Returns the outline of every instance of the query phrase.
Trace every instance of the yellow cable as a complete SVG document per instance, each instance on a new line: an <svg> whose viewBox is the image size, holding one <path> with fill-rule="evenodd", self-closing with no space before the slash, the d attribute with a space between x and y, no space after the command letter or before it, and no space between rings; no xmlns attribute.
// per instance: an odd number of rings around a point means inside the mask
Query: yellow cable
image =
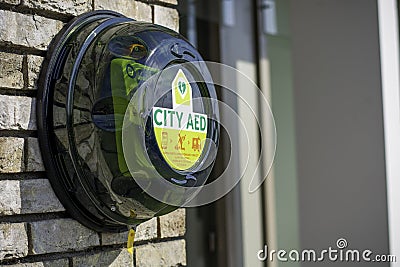
<svg viewBox="0 0 400 267"><path fill-rule="evenodd" d="M134 240L135 236L135 229L131 228L129 231L128 236L127 245L127 249L130 254L133 255Z"/></svg>

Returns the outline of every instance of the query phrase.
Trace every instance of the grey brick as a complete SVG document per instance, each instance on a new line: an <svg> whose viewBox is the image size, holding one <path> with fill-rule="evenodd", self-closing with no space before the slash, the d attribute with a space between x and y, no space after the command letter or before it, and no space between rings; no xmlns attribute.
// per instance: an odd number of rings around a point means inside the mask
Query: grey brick
<svg viewBox="0 0 400 267"><path fill-rule="evenodd" d="M0 137L0 173L11 173L20 172L24 170L23 152L24 140L23 138L7 137Z"/></svg>
<svg viewBox="0 0 400 267"><path fill-rule="evenodd" d="M27 156L27 162L26 171L44 171L45 169L43 163L40 149L39 145L38 140L37 138L28 138L27 141L27 153L26 158Z"/></svg>
<svg viewBox="0 0 400 267"><path fill-rule="evenodd" d="M36 130L36 100L32 98L23 96L16 96L0 95L0 130L17 130L21 129L28 130Z"/></svg>
<svg viewBox="0 0 400 267"><path fill-rule="evenodd" d="M136 2L135 7L136 13L134 17L137 21L152 22L152 11L150 5L140 2Z"/></svg>
<svg viewBox="0 0 400 267"><path fill-rule="evenodd" d="M175 9L155 5L154 8L154 23L157 24L164 26L173 30L177 32L179 31L179 15L177 10Z"/></svg>
<svg viewBox="0 0 400 267"><path fill-rule="evenodd" d="M10 11L0 10L0 43L4 43L24 46L42 50L46 50L48 45L55 35L61 30L63 23L59 21L54 20L35 15L30 15L12 12Z"/></svg>
<svg viewBox="0 0 400 267"><path fill-rule="evenodd" d="M21 204L21 214L34 213L38 213L53 212L64 211L64 208L55 195L48 180L46 179L37 179L33 180L25 180L20 182Z"/></svg>
<svg viewBox="0 0 400 267"><path fill-rule="evenodd" d="M9 215L22 214L39 213L63 211L65 210L55 195L47 179L36 179L34 180L24 180L20 181L16 180L8 180L0 181L0 215Z"/></svg>
<svg viewBox="0 0 400 267"><path fill-rule="evenodd" d="M99 239L97 233L83 226L75 220L69 219L57 219L55 220L39 221L30 223L31 228L32 254L41 254L46 253L79 250L94 246L99 246Z"/></svg>
<svg viewBox="0 0 400 267"><path fill-rule="evenodd" d="M125 16L133 18L140 21L152 22L152 14L151 7L147 4L141 2L137 2L132 0L95 0L94 5L95 10L101 9L106 9L115 11L125 15Z"/></svg>
<svg viewBox="0 0 400 267"><path fill-rule="evenodd" d="M28 241L25 224L23 223L2 223L0 226L0 260L7 259L25 257L28 253Z"/></svg>
<svg viewBox="0 0 400 267"><path fill-rule="evenodd" d="M135 237L135 242L138 241L149 240L157 238L157 218L153 218L150 220L142 223L137 227ZM128 232L124 232L120 233L103 233L101 234L102 240L102 245L104 245L123 244L127 242L128 234Z"/></svg>
<svg viewBox="0 0 400 267"><path fill-rule="evenodd" d="M132 257L126 249L119 250L106 252L79 257L73 258L73 267L87 267L108 266L113 267L128 266L132 266Z"/></svg>
<svg viewBox="0 0 400 267"><path fill-rule="evenodd" d="M20 2L20 0L3 0L0 2L8 3L6 4L18 5Z"/></svg>
<svg viewBox="0 0 400 267"><path fill-rule="evenodd" d="M186 255L185 240L177 240L173 241L152 244L148 244L136 247L136 267L147 266L186 266Z"/></svg>
<svg viewBox="0 0 400 267"><path fill-rule="evenodd" d="M160 219L160 232L161 238L183 236L185 233L185 209L179 209L177 210L164 216L160 216L159 221Z"/></svg>
<svg viewBox="0 0 400 267"><path fill-rule="evenodd" d="M36 100L30 97L22 96L14 96L0 95L0 130L17 130L21 129L26 130L36 130Z"/></svg>
<svg viewBox="0 0 400 267"><path fill-rule="evenodd" d="M88 11L91 10L91 0L65 0L61 1L57 0L22 0L22 4L30 8L40 9L59 13L64 14L73 15L75 16Z"/></svg>
<svg viewBox="0 0 400 267"><path fill-rule="evenodd" d="M3 87L14 88L19 89L23 88L24 84L22 68L23 56L21 55L12 54L8 53L0 52L0 86Z"/></svg>
<svg viewBox="0 0 400 267"><path fill-rule="evenodd" d="M33 89L37 89L37 83L40 71L41 71L41 66L43 62L44 58L39 56L32 55L28 55L27 57L28 69L28 88Z"/></svg>
<svg viewBox="0 0 400 267"><path fill-rule="evenodd" d="M119 244L123 244L127 242L128 232L126 231L127 232L115 233L101 233L102 246L103 245L110 245Z"/></svg>
<svg viewBox="0 0 400 267"><path fill-rule="evenodd" d="M21 263L13 265L6 265L9 267L68 267L69 265L69 263L67 259L58 259L60 260L47 261L31 263Z"/></svg>
<svg viewBox="0 0 400 267"><path fill-rule="evenodd" d="M5 181L0 181L0 215L7 215L20 214L21 210L21 205L20 188L19 183L20 185L20 181L12 180L3 180Z"/></svg>
<svg viewBox="0 0 400 267"><path fill-rule="evenodd" d="M136 234L135 237L135 241L149 240L157 238L157 218L152 218L151 220L141 223L137 228Z"/></svg>

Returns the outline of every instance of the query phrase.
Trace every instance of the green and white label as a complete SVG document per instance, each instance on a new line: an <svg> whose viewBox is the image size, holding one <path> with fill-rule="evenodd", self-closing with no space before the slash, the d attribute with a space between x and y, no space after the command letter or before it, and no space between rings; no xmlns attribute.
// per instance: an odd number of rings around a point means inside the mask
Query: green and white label
<svg viewBox="0 0 400 267"><path fill-rule="evenodd" d="M172 83L172 91L173 109L157 107L153 107L153 126L158 146L165 160L170 166L178 170L186 170L192 167L197 161L201 155L207 134L207 115L193 112L192 101L192 88L183 71L179 69Z"/></svg>

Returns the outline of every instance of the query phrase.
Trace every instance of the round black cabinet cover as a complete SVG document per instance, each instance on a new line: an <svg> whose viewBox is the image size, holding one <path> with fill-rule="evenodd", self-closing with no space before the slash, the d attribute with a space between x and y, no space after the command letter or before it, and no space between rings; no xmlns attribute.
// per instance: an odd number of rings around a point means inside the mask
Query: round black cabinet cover
<svg viewBox="0 0 400 267"><path fill-rule="evenodd" d="M177 192L161 188L161 197L155 197L146 190L164 181L182 188L197 188L206 182L213 166L215 153L211 153L212 147L218 146L218 110L215 91L207 68L198 52L179 34L161 26L136 21L110 11L94 11L76 18L64 28L52 43L41 74L37 107L40 144L45 165L50 181L58 197L71 215L85 225L98 231L121 231L153 217L165 214L184 204ZM176 198L175 202L161 200L172 196Z"/></svg>

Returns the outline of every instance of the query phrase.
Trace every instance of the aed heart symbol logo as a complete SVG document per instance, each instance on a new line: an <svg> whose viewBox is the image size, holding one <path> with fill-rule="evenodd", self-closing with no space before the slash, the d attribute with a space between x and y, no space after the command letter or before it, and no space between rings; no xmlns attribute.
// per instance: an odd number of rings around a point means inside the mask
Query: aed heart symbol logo
<svg viewBox="0 0 400 267"><path fill-rule="evenodd" d="M179 81L178 84L178 88L180 93L182 97L183 98L184 98L186 91L186 83L183 81Z"/></svg>
<svg viewBox="0 0 400 267"><path fill-rule="evenodd" d="M182 70L183 69L179 69L173 81L172 82L173 96L173 100L174 108L178 107L179 106L191 106L191 86L186 76Z"/></svg>

